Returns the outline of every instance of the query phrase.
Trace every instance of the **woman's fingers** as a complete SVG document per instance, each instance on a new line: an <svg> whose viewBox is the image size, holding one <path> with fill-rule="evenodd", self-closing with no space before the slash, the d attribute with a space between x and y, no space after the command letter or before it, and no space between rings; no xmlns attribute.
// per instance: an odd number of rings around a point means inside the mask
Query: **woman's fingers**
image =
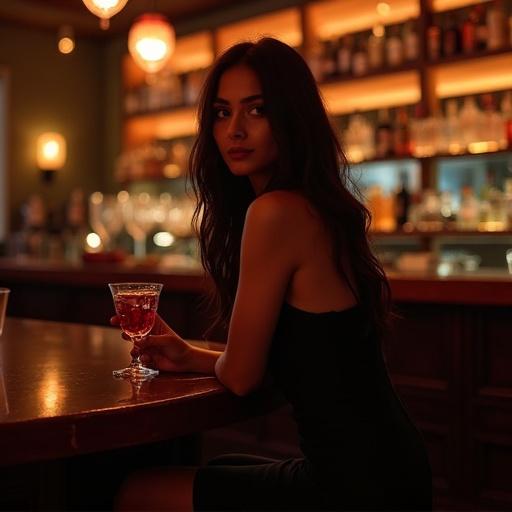
<svg viewBox="0 0 512 512"><path fill-rule="evenodd" d="M116 315L115 315L110 318L110 324L114 326L118 326L120 325L120 321L118 316Z"/></svg>
<svg viewBox="0 0 512 512"><path fill-rule="evenodd" d="M145 338L138 343L139 348L144 349L155 347L155 348L168 346L172 341L176 339L176 336L168 334L162 335L150 335Z"/></svg>

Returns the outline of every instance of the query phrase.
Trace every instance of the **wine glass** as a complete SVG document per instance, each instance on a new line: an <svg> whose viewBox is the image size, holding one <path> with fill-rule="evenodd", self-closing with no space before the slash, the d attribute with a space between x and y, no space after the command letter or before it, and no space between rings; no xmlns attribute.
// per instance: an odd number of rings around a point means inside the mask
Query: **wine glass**
<svg viewBox="0 0 512 512"><path fill-rule="evenodd" d="M113 297L116 312L119 318L122 331L129 336L133 343L140 341L150 333L154 325L159 298L163 285L159 283L110 283L109 287ZM144 380L158 375L158 370L144 367L138 355L132 356L132 363L126 368L113 371L113 376L121 378L129 378L133 380Z"/></svg>

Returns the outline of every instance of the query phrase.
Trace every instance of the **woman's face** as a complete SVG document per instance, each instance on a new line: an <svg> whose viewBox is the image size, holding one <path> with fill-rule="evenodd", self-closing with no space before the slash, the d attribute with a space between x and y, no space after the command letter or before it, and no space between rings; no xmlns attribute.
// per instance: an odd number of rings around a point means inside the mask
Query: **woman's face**
<svg viewBox="0 0 512 512"><path fill-rule="evenodd" d="M220 79L217 95L213 104L215 118L214 125L214 137L220 152L225 162L232 173L237 176L248 176L252 186L257 194L262 192L272 175L278 155L278 151L265 110L261 86L257 75L247 66L240 65L231 68L224 72Z"/></svg>

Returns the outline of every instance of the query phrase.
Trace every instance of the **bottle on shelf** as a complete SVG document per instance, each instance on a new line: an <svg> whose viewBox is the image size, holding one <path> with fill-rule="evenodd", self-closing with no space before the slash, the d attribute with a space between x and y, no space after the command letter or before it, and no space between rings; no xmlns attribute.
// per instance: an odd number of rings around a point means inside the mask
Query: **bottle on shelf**
<svg viewBox="0 0 512 512"><path fill-rule="evenodd" d="M378 121L375 132L375 152L377 158L385 158L393 155L393 133L391 123L389 117L389 113L388 109L382 109L378 111Z"/></svg>
<svg viewBox="0 0 512 512"><path fill-rule="evenodd" d="M339 40L337 52L337 69L339 74L343 76L351 75L352 58L354 39L353 35L349 34L349 35L340 36Z"/></svg>
<svg viewBox="0 0 512 512"><path fill-rule="evenodd" d="M482 51L487 49L488 33L488 27L486 23L486 5L482 3L478 3L473 6L476 25L476 41L477 51Z"/></svg>
<svg viewBox="0 0 512 512"><path fill-rule="evenodd" d="M352 53L352 73L356 76L360 76L364 75L368 73L369 63L368 58L368 54L366 46L366 42L363 36L359 35L356 39L353 55Z"/></svg>
<svg viewBox="0 0 512 512"><path fill-rule="evenodd" d="M462 187L461 194L461 200L456 223L457 229L462 230L477 230L479 221L480 211L480 205L478 199L476 198L472 187L468 185Z"/></svg>
<svg viewBox="0 0 512 512"><path fill-rule="evenodd" d="M460 34L458 28L456 15L452 14L447 21L446 27L443 33L442 51L445 58L453 57L459 54L461 50Z"/></svg>
<svg viewBox="0 0 512 512"><path fill-rule="evenodd" d="M476 21L475 13L474 9L470 9L465 11L465 19L462 25L462 32L461 43L462 49L464 54L470 55L474 53L476 49Z"/></svg>
<svg viewBox="0 0 512 512"><path fill-rule="evenodd" d="M374 70L378 70L384 68L384 48L385 40L383 35L380 35L378 31L374 30L370 34L368 38L368 55L369 65L370 69Z"/></svg>
<svg viewBox="0 0 512 512"><path fill-rule="evenodd" d="M314 77L317 82L321 82L323 78L323 52L322 47L319 41L315 41L315 42L311 47L307 49L306 60L312 73Z"/></svg>
<svg viewBox="0 0 512 512"><path fill-rule="evenodd" d="M500 105L504 120L504 129L505 133L504 136L507 142L507 147L512 148L512 91L508 90L504 94Z"/></svg>
<svg viewBox="0 0 512 512"><path fill-rule="evenodd" d="M502 0L493 0L487 9L486 18L486 24L488 33L487 40L487 49L498 49L505 46L506 38L506 15L504 5Z"/></svg>
<svg viewBox="0 0 512 512"><path fill-rule="evenodd" d="M390 28L389 32L389 36L386 40L385 44L386 50L386 60L389 67L397 67L403 64L404 58L404 45L400 35L399 27L395 25Z"/></svg>
<svg viewBox="0 0 512 512"><path fill-rule="evenodd" d="M367 118L357 112L350 116L347 129L344 131L343 140L347 157L350 162L357 163L366 160L370 160L375 157L374 128Z"/></svg>
<svg viewBox="0 0 512 512"><path fill-rule="evenodd" d="M333 40L326 40L323 44L322 67L322 80L326 80L335 77L337 74L337 49L335 44Z"/></svg>
<svg viewBox="0 0 512 512"><path fill-rule="evenodd" d="M411 144L409 128L409 123L407 111L406 107L400 107L396 112L395 123L393 127L393 150L394 154L400 157L411 156Z"/></svg>
<svg viewBox="0 0 512 512"><path fill-rule="evenodd" d="M395 196L395 222L397 228L402 228L408 222L409 218L409 211L411 204L411 195L408 189L408 177L406 172L402 171L400 174L400 184L397 192Z"/></svg>
<svg viewBox="0 0 512 512"><path fill-rule="evenodd" d="M480 142L480 128L482 124L482 113L478 107L474 96L468 96L464 98L462 107L459 114L461 129L461 137L464 149L468 149L470 152L474 152L475 145Z"/></svg>
<svg viewBox="0 0 512 512"><path fill-rule="evenodd" d="M501 112L497 112L493 94L487 93L481 96L481 101L483 109L481 130L480 131L480 139L487 143L487 151L496 151L500 149L506 149L508 144L505 135L505 128L503 116Z"/></svg>
<svg viewBox="0 0 512 512"><path fill-rule="evenodd" d="M450 154L459 154L463 152L464 148L461 133L461 127L458 110L457 100L451 98L446 103L445 134L443 141L444 145L441 149L442 153L446 152Z"/></svg>
<svg viewBox="0 0 512 512"><path fill-rule="evenodd" d="M438 16L434 16L432 22L427 29L427 54L429 61L435 62L441 58L441 50L442 34Z"/></svg>
<svg viewBox="0 0 512 512"><path fill-rule="evenodd" d="M411 19L406 22L403 26L403 31L402 35L404 47L404 52L405 60L410 62L418 60L419 54L419 38L417 30L416 23Z"/></svg>

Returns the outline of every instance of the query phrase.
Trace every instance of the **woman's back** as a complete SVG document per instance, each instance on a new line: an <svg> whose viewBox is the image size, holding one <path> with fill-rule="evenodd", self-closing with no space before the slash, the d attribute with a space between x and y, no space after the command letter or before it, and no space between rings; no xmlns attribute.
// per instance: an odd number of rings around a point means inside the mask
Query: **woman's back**
<svg viewBox="0 0 512 512"><path fill-rule="evenodd" d="M427 509L431 506L430 469L421 438L407 416L390 383L382 355L379 340L368 324L363 309L357 305L344 310L319 313L311 313L284 303L274 336L270 357L270 371L276 382L292 405L301 440L301 447L310 465L312 475L328 497L328 503L333 507L390 509Z"/></svg>
<svg viewBox="0 0 512 512"><path fill-rule="evenodd" d="M278 206L292 214L287 216L290 220L289 229L295 232L295 236L288 239L294 244L287 248L296 257L296 269L291 277L285 298L287 302L305 310L318 312L344 309L355 304L356 300L347 282L339 273L334 263L331 236L320 217L311 204L302 194L292 191L273 191L256 200L271 201L280 205Z"/></svg>

